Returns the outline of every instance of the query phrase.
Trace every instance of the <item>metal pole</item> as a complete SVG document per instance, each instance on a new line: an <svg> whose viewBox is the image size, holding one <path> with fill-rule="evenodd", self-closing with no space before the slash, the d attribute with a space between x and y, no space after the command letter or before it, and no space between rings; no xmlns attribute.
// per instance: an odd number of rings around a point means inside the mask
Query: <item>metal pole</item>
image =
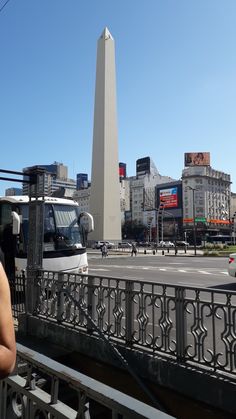
<svg viewBox="0 0 236 419"><path fill-rule="evenodd" d="M161 223L161 231L162 237L161 235L162 239L162 241L163 243L164 235L163 229L164 230L163 226L164 228L163 224L164 212L164 207L162 210L162 215L161 213L162 218Z"/></svg>
<svg viewBox="0 0 236 419"><path fill-rule="evenodd" d="M37 277L42 270L43 264L43 250L44 228L44 188L45 170L39 167L30 167L26 173L28 175L32 178L35 177L35 184L31 184L29 190L29 210L28 233L27 275L27 313L34 313L36 302L37 304L38 291Z"/></svg>
<svg viewBox="0 0 236 419"><path fill-rule="evenodd" d="M196 255L196 229L195 212L195 191L196 189L190 186L188 186L186 187L192 191L193 203L193 230L194 246L194 255Z"/></svg>
<svg viewBox="0 0 236 419"><path fill-rule="evenodd" d="M231 210L230 206L231 202L230 201L230 192L229 190L228 199L228 215L229 223L230 239L230 244L232 244L232 235L231 220L231 213L230 208Z"/></svg>
<svg viewBox="0 0 236 419"><path fill-rule="evenodd" d="M156 243L158 246L159 242L159 231L157 230L159 230L158 226L159 228L158 223L159 213L159 209L156 208Z"/></svg>
<svg viewBox="0 0 236 419"><path fill-rule="evenodd" d="M193 194L193 225L194 241L194 253L196 256L196 228L195 213L195 189L192 188Z"/></svg>
<svg viewBox="0 0 236 419"><path fill-rule="evenodd" d="M235 216L234 218L234 247L235 245Z"/></svg>
<svg viewBox="0 0 236 419"><path fill-rule="evenodd" d="M232 227L234 228L231 229L233 233L233 243L235 246L235 232L236 234L235 227L235 223L236 211L233 215L232 220L233 226Z"/></svg>

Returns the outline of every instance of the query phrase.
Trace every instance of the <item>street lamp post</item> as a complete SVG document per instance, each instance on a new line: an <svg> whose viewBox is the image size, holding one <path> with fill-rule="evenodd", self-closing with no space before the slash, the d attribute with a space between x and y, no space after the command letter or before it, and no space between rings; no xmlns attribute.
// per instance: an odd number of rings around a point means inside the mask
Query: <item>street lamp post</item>
<svg viewBox="0 0 236 419"><path fill-rule="evenodd" d="M158 208L155 208L156 212L156 243L158 246L160 237L159 232L159 218L161 209L163 209L161 203ZM161 233L161 239L163 242L163 211L161 215L162 216Z"/></svg>
<svg viewBox="0 0 236 419"><path fill-rule="evenodd" d="M176 220L174 216L171 212L167 211L165 211L166 214L172 216L174 224L174 242L175 250L175 254L177 254L177 246L176 239L177 231L177 227Z"/></svg>
<svg viewBox="0 0 236 419"><path fill-rule="evenodd" d="M164 208L162 209L161 218L161 239L163 243L164 240Z"/></svg>
<svg viewBox="0 0 236 419"><path fill-rule="evenodd" d="M190 186L188 186L186 187L192 191L193 203L193 230L194 246L194 255L196 255L196 229L195 212L195 193L196 189Z"/></svg>
<svg viewBox="0 0 236 419"><path fill-rule="evenodd" d="M231 204L230 199L230 191L226 192L222 191L221 192L226 198L227 204L225 213L227 216L229 224L229 231L230 241L232 244L232 235L231 222L230 205ZM227 207L228 205L228 209Z"/></svg>
<svg viewBox="0 0 236 419"><path fill-rule="evenodd" d="M235 211L232 218L233 228L233 243L235 246L235 223L236 213Z"/></svg>

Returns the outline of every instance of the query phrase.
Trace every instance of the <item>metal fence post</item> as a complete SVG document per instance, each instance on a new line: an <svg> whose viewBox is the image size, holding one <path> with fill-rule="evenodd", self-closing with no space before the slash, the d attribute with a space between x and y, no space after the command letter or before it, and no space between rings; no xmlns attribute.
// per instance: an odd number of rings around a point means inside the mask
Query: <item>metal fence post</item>
<svg viewBox="0 0 236 419"><path fill-rule="evenodd" d="M133 298L134 282L132 281L126 281L125 290L125 306L126 326L126 345L132 346L132 342L134 327L134 309Z"/></svg>
<svg viewBox="0 0 236 419"><path fill-rule="evenodd" d="M26 301L25 299L26 314L33 314L36 312L39 294L39 286L37 282L38 280L39 275L39 271L35 269L27 269L26 280Z"/></svg>
<svg viewBox="0 0 236 419"><path fill-rule="evenodd" d="M95 321L95 295L94 293L95 281L94 277L88 277L88 296L87 309L88 314L91 318L91 319ZM87 331L88 333L92 333L93 329L93 327L92 323L88 320L87 327Z"/></svg>
<svg viewBox="0 0 236 419"><path fill-rule="evenodd" d="M176 287L175 290L176 312L176 352L177 360L182 361L184 361L185 357L185 351L187 340L187 323L186 319L185 302L185 295L186 293L184 288Z"/></svg>
<svg viewBox="0 0 236 419"><path fill-rule="evenodd" d="M62 318L64 310L64 306L65 296L63 290L64 278L64 274L61 272L58 273L57 288L57 322L62 322Z"/></svg>

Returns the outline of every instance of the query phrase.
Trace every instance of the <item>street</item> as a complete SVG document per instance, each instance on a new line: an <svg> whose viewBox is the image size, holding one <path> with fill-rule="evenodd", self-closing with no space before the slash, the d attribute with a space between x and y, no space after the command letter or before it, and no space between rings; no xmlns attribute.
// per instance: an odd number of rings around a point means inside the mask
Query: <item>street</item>
<svg viewBox="0 0 236 419"><path fill-rule="evenodd" d="M212 287L224 289L236 290L236 281L227 274L228 261L228 257L179 256L169 255L150 255L138 254L137 257L131 257L130 254L118 255L111 254L106 258L101 258L100 252L88 253L89 265L89 273L105 276L145 281L152 281L168 283L174 285L181 285L199 287Z"/></svg>

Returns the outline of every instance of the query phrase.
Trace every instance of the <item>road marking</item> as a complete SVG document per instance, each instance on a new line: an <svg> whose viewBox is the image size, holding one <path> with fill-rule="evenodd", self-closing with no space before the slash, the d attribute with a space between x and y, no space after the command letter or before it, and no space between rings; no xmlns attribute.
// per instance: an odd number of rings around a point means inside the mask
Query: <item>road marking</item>
<svg viewBox="0 0 236 419"><path fill-rule="evenodd" d="M170 265L179 265L183 264L183 262L171 262Z"/></svg>
<svg viewBox="0 0 236 419"><path fill-rule="evenodd" d="M89 268L90 271L109 271L113 268L121 270L140 270L159 272L179 273L196 274L198 273L204 275L211 275L213 276L221 274L224 275L228 275L228 271L219 271L216 267L208 268L207 267L208 271L199 269L194 267L187 267L184 269L178 269L178 267L171 266L164 266L160 267L154 266L140 266L142 265L136 266L130 265L122 266L113 264L111 265L98 265L97 269L94 264L93 267Z"/></svg>
<svg viewBox="0 0 236 419"><path fill-rule="evenodd" d="M206 271L203 271L199 270L198 272L203 274L210 275L211 275L211 273Z"/></svg>

